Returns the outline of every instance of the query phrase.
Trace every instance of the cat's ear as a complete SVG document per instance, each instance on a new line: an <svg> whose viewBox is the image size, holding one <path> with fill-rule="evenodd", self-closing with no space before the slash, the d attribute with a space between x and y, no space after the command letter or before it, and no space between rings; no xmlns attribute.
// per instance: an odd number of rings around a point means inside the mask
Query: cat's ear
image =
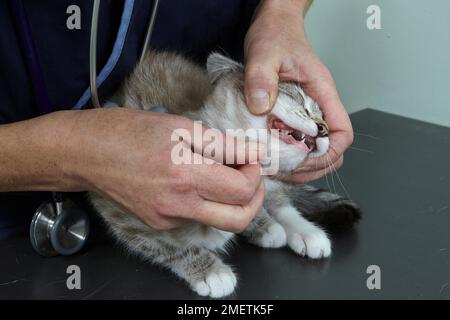
<svg viewBox="0 0 450 320"><path fill-rule="evenodd" d="M243 65L229 58L224 56L220 53L214 52L209 55L207 61L207 69L209 77L212 83L216 82L219 78L228 73L233 72L243 72Z"/></svg>

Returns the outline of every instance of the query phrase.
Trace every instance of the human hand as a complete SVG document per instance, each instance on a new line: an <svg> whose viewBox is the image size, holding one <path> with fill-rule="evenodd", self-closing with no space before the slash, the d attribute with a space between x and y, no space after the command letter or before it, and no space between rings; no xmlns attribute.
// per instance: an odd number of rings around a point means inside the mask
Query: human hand
<svg viewBox="0 0 450 320"><path fill-rule="evenodd" d="M189 220L193 220L232 232L240 232L248 225L262 205L264 194L264 190L259 164L248 164L233 168L218 163L210 164L174 164L171 160L171 153L174 142L170 141L174 129L184 129L194 134L193 122L187 118L171 115L127 109L105 109L80 111L73 132L66 141L67 158L71 158L70 162L76 164L69 170L72 176L78 176L80 180L84 181L87 189L98 193L112 200L125 209L134 214L149 226L161 230L174 228ZM184 152L188 152L200 162L204 160L201 155L203 145L196 145L196 141L183 141L187 144ZM248 145L248 159L257 159L259 154L263 155L264 149ZM198 149L201 153L193 153L190 149ZM218 151L226 154L226 149Z"/></svg>
<svg viewBox="0 0 450 320"><path fill-rule="evenodd" d="M246 66L245 71L245 93L248 106L251 112L255 114L265 114L271 110L278 96L278 80L294 81L300 84L306 93L317 102L324 114L324 118L328 125L329 131L330 146L327 154L319 158L306 160L289 179L293 183L303 183L317 179L330 172L338 169L343 164L343 153L351 144L353 140L353 132L350 120L346 111L338 96L334 81L329 71L321 62L314 52L304 31L303 16L309 1L303 0L287 1L267 0L262 3L246 36L245 43Z"/></svg>

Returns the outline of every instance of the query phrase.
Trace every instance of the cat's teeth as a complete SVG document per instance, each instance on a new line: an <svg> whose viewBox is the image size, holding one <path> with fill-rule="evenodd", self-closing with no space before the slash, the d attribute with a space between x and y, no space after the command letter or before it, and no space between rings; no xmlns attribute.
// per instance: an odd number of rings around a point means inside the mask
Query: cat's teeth
<svg viewBox="0 0 450 320"><path fill-rule="evenodd" d="M292 134L292 132L283 130L279 130L279 134L282 136L286 136Z"/></svg>
<svg viewBox="0 0 450 320"><path fill-rule="evenodd" d="M292 133L292 135L294 138L296 140L300 142L304 141L304 140L306 137L305 133L298 131L296 131Z"/></svg>

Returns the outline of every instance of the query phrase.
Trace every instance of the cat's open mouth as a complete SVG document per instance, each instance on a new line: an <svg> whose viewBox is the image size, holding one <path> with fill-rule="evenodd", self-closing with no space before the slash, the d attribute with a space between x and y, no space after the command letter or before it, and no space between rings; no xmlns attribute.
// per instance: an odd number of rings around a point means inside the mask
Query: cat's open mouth
<svg viewBox="0 0 450 320"><path fill-rule="evenodd" d="M287 144L293 145L301 150L305 152L311 152L316 150L316 138L308 135L301 131L288 126L280 119L275 117L271 117L268 121L268 125L269 129L273 129L278 130L279 134L279 139L283 142Z"/></svg>

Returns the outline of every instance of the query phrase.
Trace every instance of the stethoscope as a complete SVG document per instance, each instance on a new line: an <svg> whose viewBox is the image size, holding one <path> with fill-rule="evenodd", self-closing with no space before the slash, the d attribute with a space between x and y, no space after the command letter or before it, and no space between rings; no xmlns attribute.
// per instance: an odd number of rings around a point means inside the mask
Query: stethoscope
<svg viewBox="0 0 450 320"><path fill-rule="evenodd" d="M62 192L52 192L52 201L46 201L41 204L36 211L31 222L29 235L31 243L35 251L43 256L70 255L79 251L87 241L90 229L90 223L89 216L71 200L65 198ZM51 105L45 84L43 71L40 65L30 26L22 0L8 0L12 10L21 47L26 59L27 68L29 72L38 108L41 115L49 113L54 111ZM101 0L94 0L91 24L90 43L90 89L92 105L96 108L101 108L97 90L97 74L96 65L98 25L100 4ZM147 29L145 40L139 60L143 60L147 51L153 31L159 4L159 0L155 0L153 5L152 12Z"/></svg>

